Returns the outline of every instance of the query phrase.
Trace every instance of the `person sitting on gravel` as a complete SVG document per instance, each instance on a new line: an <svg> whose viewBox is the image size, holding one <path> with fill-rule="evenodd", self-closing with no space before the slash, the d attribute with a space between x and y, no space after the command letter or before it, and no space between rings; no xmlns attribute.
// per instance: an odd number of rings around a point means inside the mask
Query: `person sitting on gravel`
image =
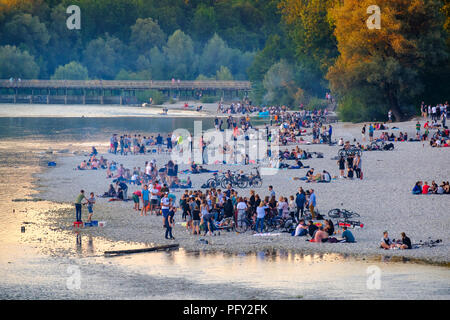
<svg viewBox="0 0 450 320"><path fill-rule="evenodd" d="M380 244L380 248L382 248L386 250L390 249L395 247L395 244L392 243L388 236L388 232L386 231L384 231L383 234L383 238L381 240Z"/></svg>
<svg viewBox="0 0 450 320"><path fill-rule="evenodd" d="M314 224L312 220L309 220L308 223L308 233L310 236L310 237L314 238L315 233L318 229L318 227Z"/></svg>
<svg viewBox="0 0 450 320"><path fill-rule="evenodd" d="M328 240L329 236L327 232L325 232L323 226L320 226L318 231L317 229L316 233L315 231L314 239L311 240L311 242L319 242L317 243L325 242Z"/></svg>
<svg viewBox="0 0 450 320"><path fill-rule="evenodd" d="M406 236L405 232L402 232L401 235L402 239L401 240L401 245L398 247L401 249L412 249L412 246L410 238Z"/></svg>
<svg viewBox="0 0 450 320"><path fill-rule="evenodd" d="M343 228L342 239L338 239L340 240L340 242L354 243L355 241L355 239L352 233L348 229L345 225Z"/></svg>
<svg viewBox="0 0 450 320"><path fill-rule="evenodd" d="M417 181L415 185L412 190L412 194L422 194L422 181Z"/></svg>
<svg viewBox="0 0 450 320"><path fill-rule="evenodd" d="M295 231L291 234L294 236L306 236L308 233L308 225L307 227L304 221L304 220L305 219L301 219L298 224Z"/></svg>

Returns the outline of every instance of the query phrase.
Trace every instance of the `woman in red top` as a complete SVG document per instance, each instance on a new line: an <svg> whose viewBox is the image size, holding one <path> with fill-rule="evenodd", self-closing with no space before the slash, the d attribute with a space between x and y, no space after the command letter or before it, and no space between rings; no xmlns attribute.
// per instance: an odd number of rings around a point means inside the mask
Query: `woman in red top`
<svg viewBox="0 0 450 320"><path fill-rule="evenodd" d="M425 182L422 188L422 194L428 194L428 191L430 187L429 186L427 182Z"/></svg>

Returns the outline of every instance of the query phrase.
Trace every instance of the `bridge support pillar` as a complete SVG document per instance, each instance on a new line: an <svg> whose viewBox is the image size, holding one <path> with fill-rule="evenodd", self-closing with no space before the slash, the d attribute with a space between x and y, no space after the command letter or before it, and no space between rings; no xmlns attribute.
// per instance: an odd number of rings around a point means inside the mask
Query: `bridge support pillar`
<svg viewBox="0 0 450 320"><path fill-rule="evenodd" d="M86 104L86 95L83 95L83 104Z"/></svg>

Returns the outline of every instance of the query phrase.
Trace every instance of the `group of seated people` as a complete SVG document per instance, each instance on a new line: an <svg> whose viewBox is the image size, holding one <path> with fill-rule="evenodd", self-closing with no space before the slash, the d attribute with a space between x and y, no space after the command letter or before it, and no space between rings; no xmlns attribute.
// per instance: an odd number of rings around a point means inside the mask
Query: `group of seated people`
<svg viewBox="0 0 450 320"><path fill-rule="evenodd" d="M296 228L296 230L291 234L294 236L310 236L311 238L310 242L327 242L331 243L342 242L352 243L356 242L354 236L351 232L345 225L343 228L342 238L337 238L333 237L335 231L333 222L330 220L325 220L325 226L320 225L318 226L310 219L306 225L304 219L300 219L299 223Z"/></svg>
<svg viewBox="0 0 450 320"><path fill-rule="evenodd" d="M301 177L300 180L303 180L307 182L327 183L331 182L332 177L331 177L330 173L325 170L322 171L322 173L319 173L315 174L314 172L314 168L312 168L308 170L305 176L306 177Z"/></svg>
<svg viewBox="0 0 450 320"><path fill-rule="evenodd" d="M296 147L296 148L291 150L289 153L289 150L279 151L279 159L283 160L295 160L300 159L304 160L305 159L311 158L311 155L307 152L301 149L297 146Z"/></svg>
<svg viewBox="0 0 450 320"><path fill-rule="evenodd" d="M379 138L380 140L387 141L408 141L408 136L407 132L399 132L399 134L397 138L394 134L394 133L389 134L388 132L382 132Z"/></svg>
<svg viewBox="0 0 450 320"><path fill-rule="evenodd" d="M79 170L91 170L106 169L108 164L106 159L102 156L98 159L96 158L96 154L91 154L91 156L88 160L84 160L78 165L76 169Z"/></svg>
<svg viewBox="0 0 450 320"><path fill-rule="evenodd" d="M450 194L450 186L449 181L444 182L444 181L439 185L434 181L433 180L430 186L427 182L423 183L422 181L417 181L415 185L412 190L413 195L414 194Z"/></svg>
<svg viewBox="0 0 450 320"><path fill-rule="evenodd" d="M412 246L410 238L406 236L406 235L403 231L401 234L401 240L395 241L395 238L391 241L388 236L388 232L384 230L383 234L383 238L381 240L380 244L380 248L387 250L392 249L412 249Z"/></svg>

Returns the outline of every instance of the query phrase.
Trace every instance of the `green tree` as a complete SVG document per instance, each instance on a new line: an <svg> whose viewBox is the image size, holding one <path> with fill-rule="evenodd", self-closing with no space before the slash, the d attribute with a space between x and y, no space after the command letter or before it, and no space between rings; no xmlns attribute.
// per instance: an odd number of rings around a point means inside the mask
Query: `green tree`
<svg viewBox="0 0 450 320"><path fill-rule="evenodd" d="M4 26L2 43L19 46L34 55L42 55L46 46L50 39L50 36L46 27L45 24L40 22L39 17L26 13L21 13L12 17Z"/></svg>
<svg viewBox="0 0 450 320"><path fill-rule="evenodd" d="M88 70L83 66L79 63L75 61L73 61L63 66L59 66L56 70L54 74L51 78L51 79L58 80L87 80L88 78Z"/></svg>
<svg viewBox="0 0 450 320"><path fill-rule="evenodd" d="M220 80L225 81L233 80L233 76L230 71L227 67L221 66L219 70L217 70L216 75L216 80Z"/></svg>
<svg viewBox="0 0 450 320"><path fill-rule="evenodd" d="M294 90L294 77L293 66L286 61L282 60L276 63L272 66L270 68L264 76L263 85L266 91L266 95L264 96L264 100L269 103L274 104L279 104L292 105L296 99L293 96L296 90Z"/></svg>
<svg viewBox="0 0 450 320"><path fill-rule="evenodd" d="M130 46L134 49L141 53L147 52L151 50L154 46L161 48L165 44L166 36L159 26L158 23L151 18L142 19L138 18L136 22L131 28Z"/></svg>
<svg viewBox="0 0 450 320"><path fill-rule="evenodd" d="M333 33L334 27L330 22L328 18L328 10L339 0L281 0L279 6L283 15L283 20L288 24L288 33L293 41L293 45L298 61L307 62L311 69L321 73L322 76L326 74L328 67L332 65L338 54L336 39Z"/></svg>
<svg viewBox="0 0 450 320"><path fill-rule="evenodd" d="M169 78L184 79L191 79L194 75L196 64L196 57L194 51L194 45L191 38L180 30L176 30L169 38L165 47L163 48L163 52L167 60L167 74Z"/></svg>
<svg viewBox="0 0 450 320"><path fill-rule="evenodd" d="M203 42L210 38L217 31L218 25L216 19L215 12L213 7L208 7L204 5L199 5L196 10L194 16L192 20L192 30L196 40Z"/></svg>
<svg viewBox="0 0 450 320"><path fill-rule="evenodd" d="M220 68L220 66L229 66L232 58L231 56L232 52L232 49L228 47L224 40L222 40L216 33L207 43L204 48L200 58L199 69L199 73L209 76L214 75L214 72Z"/></svg>
<svg viewBox="0 0 450 320"><path fill-rule="evenodd" d="M88 70L92 77L103 79L113 79L116 74L117 74L120 67L126 67L124 60L125 48L122 42L118 39L107 35L105 38L99 38L91 41L83 52L83 65L87 66Z"/></svg>
<svg viewBox="0 0 450 320"><path fill-rule="evenodd" d="M30 79L36 79L38 75L40 70L38 65L35 61L33 56L30 55L27 51L23 51L18 48L14 46L7 45L0 47L0 78L3 79L15 78Z"/></svg>

